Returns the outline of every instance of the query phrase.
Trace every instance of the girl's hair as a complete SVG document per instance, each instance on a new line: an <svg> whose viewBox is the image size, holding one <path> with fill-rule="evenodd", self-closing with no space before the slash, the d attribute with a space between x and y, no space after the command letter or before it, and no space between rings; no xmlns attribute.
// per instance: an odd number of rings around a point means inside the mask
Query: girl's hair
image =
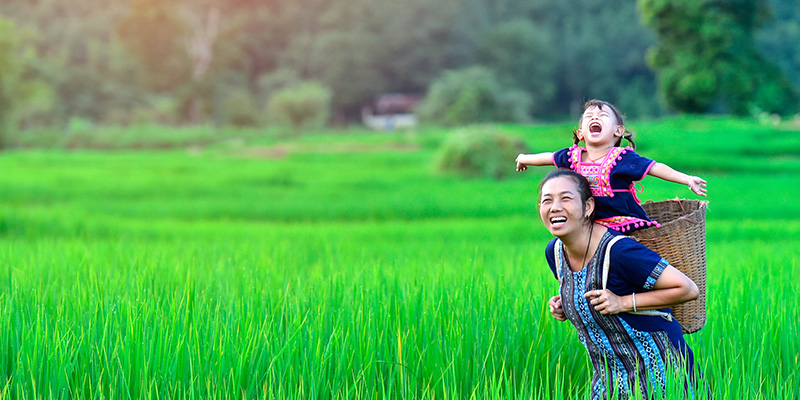
<svg viewBox="0 0 800 400"><path fill-rule="evenodd" d="M553 179L562 177L570 179L576 184L582 207L582 211L586 212L586 205L589 198L592 198L592 194L590 184L586 177L570 169L558 169L549 173L541 182L539 186L539 196L541 199L541 192L545 183ZM595 221L595 211L593 210L589 217L589 221Z"/></svg>
<svg viewBox="0 0 800 400"><path fill-rule="evenodd" d="M596 107L602 111L606 106L613 113L617 121L618 125L624 126L623 116L613 104L602 100L593 99L586 102L583 108L583 112L592 107ZM614 146L619 147L623 138L629 142L631 147L635 150L635 144L633 138L633 133L626 129L625 129L622 137L617 140ZM575 130L573 133L573 138L574 144L578 144L580 140ZM579 126L582 125L583 115L581 113L581 118L579 122Z"/></svg>

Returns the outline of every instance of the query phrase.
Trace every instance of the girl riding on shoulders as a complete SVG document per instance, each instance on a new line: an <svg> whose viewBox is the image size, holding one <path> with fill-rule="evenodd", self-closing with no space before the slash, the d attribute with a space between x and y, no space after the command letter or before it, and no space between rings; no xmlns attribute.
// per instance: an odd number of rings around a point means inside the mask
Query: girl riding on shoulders
<svg viewBox="0 0 800 400"><path fill-rule="evenodd" d="M574 133L574 146L556 151L533 154L520 154L516 159L517 171L525 171L529 165L545 166L550 164L560 168L567 168L579 173L587 178L591 185L592 194L596 200L598 223L620 232L628 232L651 226L660 226L657 222L649 219L635 193L634 183L649 175L668 181L687 185L690 190L699 196L706 196L706 181L696 176L691 176L675 170L667 165L641 156L636 153L632 133L624 127L623 118L614 105L600 100L590 100L584 106L584 111L579 122L579 127ZM623 138L629 142L630 147L620 147ZM578 145L583 140L585 148Z"/></svg>

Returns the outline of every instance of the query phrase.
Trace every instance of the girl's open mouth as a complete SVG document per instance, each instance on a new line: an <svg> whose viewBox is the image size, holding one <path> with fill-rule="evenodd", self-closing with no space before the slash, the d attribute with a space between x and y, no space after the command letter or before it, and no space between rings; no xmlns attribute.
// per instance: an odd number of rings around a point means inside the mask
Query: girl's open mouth
<svg viewBox="0 0 800 400"><path fill-rule="evenodd" d="M602 131L602 125L598 122L593 122L589 125L589 129L590 133L597 133Z"/></svg>

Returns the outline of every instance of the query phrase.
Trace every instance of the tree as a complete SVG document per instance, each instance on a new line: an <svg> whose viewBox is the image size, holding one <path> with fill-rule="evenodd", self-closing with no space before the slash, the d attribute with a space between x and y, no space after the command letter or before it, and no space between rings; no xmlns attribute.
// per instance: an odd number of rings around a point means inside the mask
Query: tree
<svg viewBox="0 0 800 400"><path fill-rule="evenodd" d="M10 135L18 128L18 121L28 115L40 111L48 109L51 104L52 94L49 86L39 79L26 76L29 66L32 62L32 52L23 50L21 37L13 22L0 17L0 149L7 147Z"/></svg>
<svg viewBox="0 0 800 400"><path fill-rule="evenodd" d="M221 69L234 69L225 63L239 56L240 44L237 39L242 27L230 10L213 1L161 0L132 0L130 12L119 23L118 30L126 46L138 59L143 67L142 81L154 91L170 91L183 99L186 116L189 122L196 123L208 115L215 78L211 72L216 64ZM219 59L218 42L225 39L228 59ZM225 24L223 20L237 22Z"/></svg>
<svg viewBox="0 0 800 400"><path fill-rule="evenodd" d="M66 3L56 0L40 0L33 2L25 0L5 0L0 3L0 13L12 19L20 33L21 45L28 56L25 81L38 80L44 91L36 90L39 104L36 111L26 106L21 118L24 125L39 124L63 124L74 115L100 122L118 110L129 110L133 107L140 92L135 80L130 79L135 70L123 51L114 31L114 22L125 12L126 2L106 2L102 0L82 0Z"/></svg>
<svg viewBox="0 0 800 400"><path fill-rule="evenodd" d="M496 121L513 122L524 122L529 119L528 112L531 102L530 96L521 91L503 88L492 70L481 66L474 66L463 69L444 72L442 76L433 83L429 92L423 101L418 107L418 112L423 120L454 126L466 124Z"/></svg>
<svg viewBox="0 0 800 400"><path fill-rule="evenodd" d="M19 41L14 31L14 24L10 21L4 19L0 19L0 149L5 147L5 142L11 131L15 103L16 103L15 95L21 78L22 66L16 59L17 48Z"/></svg>
<svg viewBox="0 0 800 400"><path fill-rule="evenodd" d="M795 112L798 104L798 94L778 69L759 54L755 45L754 32L767 18L768 12L765 0L719 0L712 3L700 0L685 0L678 2L659 0L640 0L640 6L645 22L654 29L660 40L651 50L649 61L658 72L659 85L665 102L677 110L687 112L706 112L717 101L723 101L734 114L745 115L755 110L785 114Z"/></svg>
<svg viewBox="0 0 800 400"><path fill-rule="evenodd" d="M315 22L306 26L300 23L281 58L280 67L298 71L303 78L318 80L330 87L334 94L334 105L338 119L360 117L361 106L383 92L422 93L443 70L462 67L470 61L474 47L473 31L464 21L464 5L459 2L432 2L425 0L410 0L402 2L387 0L352 0L344 2L328 2Z"/></svg>
<svg viewBox="0 0 800 400"><path fill-rule="evenodd" d="M771 5L774 20L756 32L756 43L759 49L765 57L776 64L787 78L791 80L794 87L800 87L800 74L796 73L800 70L800 43L797 39L800 35L800 3L795 0L772 0Z"/></svg>
<svg viewBox="0 0 800 400"><path fill-rule="evenodd" d="M529 20L521 19L516 19L511 21L498 24L483 37L477 48L477 59L479 64L489 67L495 71L500 82L503 86L517 88L530 94L534 103L534 108L549 104L555 94L556 86L555 82L552 78L555 72L555 50L552 45L552 40L546 33L533 25Z"/></svg>
<svg viewBox="0 0 800 400"><path fill-rule="evenodd" d="M181 51L185 32L188 28L178 15L178 5L176 1L133 0L127 15L120 21L117 29L124 44L130 52L140 61L141 69L139 77L141 83L156 91L171 90L185 81L190 69L188 55L185 51Z"/></svg>
<svg viewBox="0 0 800 400"><path fill-rule="evenodd" d="M287 50L288 64L298 68L302 67L303 75L319 81L331 89L334 94L333 106L338 112L340 121L348 114L354 114L365 103L376 94L386 90L386 81L382 77L379 70L374 66L375 50L380 47L379 41L375 36L362 32L344 30L346 31L330 31L320 35L300 37L293 41L292 48Z"/></svg>

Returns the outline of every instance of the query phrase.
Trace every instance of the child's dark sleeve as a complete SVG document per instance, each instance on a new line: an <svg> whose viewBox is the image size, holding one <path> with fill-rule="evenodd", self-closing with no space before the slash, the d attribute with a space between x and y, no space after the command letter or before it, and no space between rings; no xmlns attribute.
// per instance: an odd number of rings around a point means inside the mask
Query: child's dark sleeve
<svg viewBox="0 0 800 400"><path fill-rule="evenodd" d="M634 181L642 180L647 175L649 171L656 162L653 160L639 155L630 148L626 148L624 153L619 156L617 162L615 169L615 174L627 176L629 180Z"/></svg>
<svg viewBox="0 0 800 400"><path fill-rule="evenodd" d="M571 169L571 164L570 159L571 151L570 147L556 151L553 155L553 161L556 167L560 168L564 168Z"/></svg>

